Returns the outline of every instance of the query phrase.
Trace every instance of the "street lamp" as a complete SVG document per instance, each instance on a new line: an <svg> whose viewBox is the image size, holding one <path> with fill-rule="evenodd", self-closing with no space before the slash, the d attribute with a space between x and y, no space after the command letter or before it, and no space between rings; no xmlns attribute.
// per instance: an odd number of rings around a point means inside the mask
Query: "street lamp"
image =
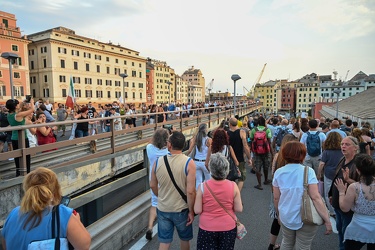
<svg viewBox="0 0 375 250"><path fill-rule="evenodd" d="M123 78L123 91L122 95L123 93L123 99L122 97L123 101L123 104L125 104L125 78L129 76L128 75L124 73L122 73L118 75Z"/></svg>
<svg viewBox="0 0 375 250"><path fill-rule="evenodd" d="M169 88L168 87L169 91L169 106L171 102L171 98L170 87L172 83L173 82L167 81L168 86Z"/></svg>
<svg viewBox="0 0 375 250"><path fill-rule="evenodd" d="M333 90L333 93L337 94L336 110L336 118L338 118L339 104L339 95L341 92L341 90L337 88L338 89Z"/></svg>
<svg viewBox="0 0 375 250"><path fill-rule="evenodd" d="M14 94L13 81L12 68L12 64L14 64L19 57L17 54L9 52L5 52L1 54L1 57L8 60L9 64L10 81L11 95L11 99L14 99Z"/></svg>
<svg viewBox="0 0 375 250"><path fill-rule="evenodd" d="M236 81L241 79L241 77L237 74L233 74L231 77L231 78L234 82L234 95L233 99L234 111L234 115L236 115Z"/></svg>

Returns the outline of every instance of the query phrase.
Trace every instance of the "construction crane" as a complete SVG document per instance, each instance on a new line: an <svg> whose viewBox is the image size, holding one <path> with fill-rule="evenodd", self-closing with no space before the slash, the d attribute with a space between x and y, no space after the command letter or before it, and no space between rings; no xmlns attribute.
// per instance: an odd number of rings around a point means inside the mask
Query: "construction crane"
<svg viewBox="0 0 375 250"><path fill-rule="evenodd" d="M206 86L206 90L207 90L209 94L208 96L208 100L210 103L210 94L213 89L213 87L214 79L212 79L209 83L207 87Z"/></svg>
<svg viewBox="0 0 375 250"><path fill-rule="evenodd" d="M251 95L251 91L249 91L244 85L243 88L243 92L245 96L249 97L250 93Z"/></svg>
<svg viewBox="0 0 375 250"><path fill-rule="evenodd" d="M346 82L348 75L348 74L350 70L347 70L346 76L345 77L344 82Z"/></svg>
<svg viewBox="0 0 375 250"><path fill-rule="evenodd" d="M253 85L252 84L251 91L249 91L250 95L254 95L255 93L254 94L255 90L255 87L257 83L260 83L260 81L263 75L265 68L267 64L268 63L265 63L257 79Z"/></svg>

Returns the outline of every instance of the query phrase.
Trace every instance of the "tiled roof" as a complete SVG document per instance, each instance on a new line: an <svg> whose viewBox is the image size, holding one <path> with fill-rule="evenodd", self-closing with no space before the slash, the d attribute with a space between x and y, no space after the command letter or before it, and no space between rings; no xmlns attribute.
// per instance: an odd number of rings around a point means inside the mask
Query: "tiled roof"
<svg viewBox="0 0 375 250"><path fill-rule="evenodd" d="M347 98L341 101L339 101L339 109L341 112L345 112L346 114L351 115L362 118L363 119L375 119L375 111L374 107L375 99L375 86L353 96Z"/></svg>

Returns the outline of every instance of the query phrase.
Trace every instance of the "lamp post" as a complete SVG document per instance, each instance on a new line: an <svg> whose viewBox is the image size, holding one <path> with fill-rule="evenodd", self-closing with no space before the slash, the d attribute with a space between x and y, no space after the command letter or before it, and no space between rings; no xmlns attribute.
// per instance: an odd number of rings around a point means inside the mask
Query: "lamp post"
<svg viewBox="0 0 375 250"><path fill-rule="evenodd" d="M170 87L172 83L173 82L167 81L169 93L169 106L171 102L171 98Z"/></svg>
<svg viewBox="0 0 375 250"><path fill-rule="evenodd" d="M234 111L234 115L236 115L236 81L241 79L241 77L237 74L233 74L231 77L232 81L233 79L234 85L234 95L233 99Z"/></svg>
<svg viewBox="0 0 375 250"><path fill-rule="evenodd" d="M338 118L339 104L339 95L341 92L341 90L340 89L337 89L333 90L333 93L337 94L336 110L336 118Z"/></svg>
<svg viewBox="0 0 375 250"><path fill-rule="evenodd" d="M122 73L118 75L123 78L123 91L122 95L123 93L123 99L122 97L123 101L123 104L125 104L125 78L129 76L128 75L124 73Z"/></svg>
<svg viewBox="0 0 375 250"><path fill-rule="evenodd" d="M8 60L9 64L10 82L11 95L11 99L14 99L14 95L13 80L12 68L12 64L16 62L16 58L17 60L19 57L17 54L9 52L5 52L1 54L1 57Z"/></svg>

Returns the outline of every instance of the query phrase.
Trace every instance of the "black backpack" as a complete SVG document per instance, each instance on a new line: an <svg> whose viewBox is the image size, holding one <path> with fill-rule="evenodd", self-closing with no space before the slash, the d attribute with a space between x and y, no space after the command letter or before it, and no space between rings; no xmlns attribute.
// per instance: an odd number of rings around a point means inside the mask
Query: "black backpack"
<svg viewBox="0 0 375 250"><path fill-rule="evenodd" d="M278 128L278 133L276 139L276 144L279 148L281 145L282 141L284 137L287 133L287 128L283 129L282 127L280 128Z"/></svg>

